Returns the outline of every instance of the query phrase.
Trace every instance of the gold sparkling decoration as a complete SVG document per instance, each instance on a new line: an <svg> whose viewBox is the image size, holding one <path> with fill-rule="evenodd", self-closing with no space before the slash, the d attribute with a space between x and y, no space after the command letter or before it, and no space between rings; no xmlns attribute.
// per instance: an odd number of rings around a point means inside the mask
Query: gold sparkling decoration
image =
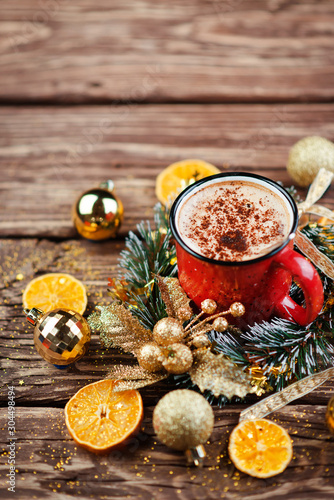
<svg viewBox="0 0 334 500"><path fill-rule="evenodd" d="M115 388L115 392L120 392L124 390L134 389L138 389L165 379L168 377L168 373L164 371L152 373L139 366L125 365L114 365L109 368L108 378L118 381Z"/></svg>
<svg viewBox="0 0 334 500"><path fill-rule="evenodd" d="M334 144L330 141L322 137L316 136L310 136L302 139L293 146L290 151L287 166L287 170L295 182L304 187L308 186L314 179L321 168L334 172Z"/></svg>
<svg viewBox="0 0 334 500"><path fill-rule="evenodd" d="M208 440L212 432L214 423L214 416L213 411L210 405L203 396L193 391L185 389L180 389L168 393L159 401L154 410L153 415L153 426L159 440L168 447L181 451L185 451L204 443Z"/></svg>
<svg viewBox="0 0 334 500"><path fill-rule="evenodd" d="M169 344L180 342L186 335L181 323L177 320L173 318L167 317L169 318L164 318L157 322L153 330L153 338L159 345L166 346L171 345Z"/></svg>
<svg viewBox="0 0 334 500"><path fill-rule="evenodd" d="M213 388L215 396L223 394L230 398L232 383L228 386L230 373L234 366L233 383L240 386L239 392L235 387L233 394L240 395L256 391L250 384L246 385L249 376L227 361L223 356L210 353L211 341L206 334L216 327L222 329L228 328L228 322L223 316L230 314L240 315L244 313L245 307L239 303L232 304L229 310L212 314L199 321L202 316L216 311L216 303L210 299L203 301L203 310L195 316L189 304L190 300L187 296L176 278L163 278L159 276L155 276L169 317L161 319L154 325L153 332L143 327L134 314L117 300L109 306L97 306L95 311L89 318L89 324L93 330L100 334L102 344L106 347L120 347L124 350L135 355L140 366L131 366L111 367L109 376L123 381L116 386L125 390L143 387L168 377L168 373L177 374L189 373L193 381L202 390ZM211 377L216 374L215 369L220 377L214 388ZM191 320L184 328L183 324L184 320ZM198 460L200 460L201 450L197 450ZM122 297L122 290L118 290L117 296ZM221 375L225 368L227 373ZM207 370L203 370L205 362Z"/></svg>
<svg viewBox="0 0 334 500"><path fill-rule="evenodd" d="M120 227L123 220L123 206L121 200L113 194L114 186L113 182L109 180L101 184L98 188L92 189L83 193L76 202L72 210L72 216L73 222L79 234L85 238L91 240L103 240L115 237Z"/></svg>
<svg viewBox="0 0 334 500"><path fill-rule="evenodd" d="M56 366L62 367L79 360L86 353L90 340L91 334L89 326L86 320L77 312L67 309L58 308L45 314L39 309L34 308L25 311L29 322L35 326L34 333L34 343L37 351L43 359Z"/></svg>
<svg viewBox="0 0 334 500"><path fill-rule="evenodd" d="M211 343L207 335L203 334L198 334L200 335L196 335L192 340L192 345L196 348L210 347Z"/></svg>
<svg viewBox="0 0 334 500"><path fill-rule="evenodd" d="M110 306L96 306L95 312L89 316L88 321L92 330L100 334L100 339L104 347L120 347L125 351L137 355L138 350L146 343L153 340L151 331L143 327L137 318L128 310L122 305L114 301Z"/></svg>
<svg viewBox="0 0 334 500"><path fill-rule="evenodd" d="M229 311L233 317L241 317L245 312L245 308L243 304L239 302L234 302L230 307Z"/></svg>
<svg viewBox="0 0 334 500"><path fill-rule="evenodd" d="M227 320L225 319L227 318L219 317L214 320L212 325L215 331L222 332L226 331L229 325Z"/></svg>
<svg viewBox="0 0 334 500"><path fill-rule="evenodd" d="M162 354L161 349L155 342L150 342L145 344L138 350L137 355L137 359L140 366L150 372L154 372L162 370L162 363L160 359Z"/></svg>
<svg viewBox="0 0 334 500"><path fill-rule="evenodd" d="M163 359L162 364L165 369L170 373L175 374L179 374L186 373L192 365L193 361L193 356L191 351L189 347L183 344L175 343L164 348L163 353Z"/></svg>
<svg viewBox="0 0 334 500"><path fill-rule="evenodd" d="M252 378L240 368L221 354L215 355L210 351L203 349L194 352L194 362L189 372L192 382L198 386L202 392L209 389L216 397L223 395L230 399L234 396L244 398L247 394L256 392L256 388L251 385Z"/></svg>
<svg viewBox="0 0 334 500"><path fill-rule="evenodd" d="M192 311L185 307L182 307L178 309L177 314L177 318L181 321L183 322L189 320L192 316Z"/></svg>
<svg viewBox="0 0 334 500"><path fill-rule="evenodd" d="M212 314L216 311L217 307L217 303L213 300L211 299L207 299L201 302L201 310L206 314Z"/></svg>
<svg viewBox="0 0 334 500"><path fill-rule="evenodd" d="M193 314L191 307L189 305L190 300L184 291L180 284L178 279L174 278L157 276L158 285L160 290L161 296L166 306L166 311L169 317L177 318L183 321L187 320L191 318Z"/></svg>

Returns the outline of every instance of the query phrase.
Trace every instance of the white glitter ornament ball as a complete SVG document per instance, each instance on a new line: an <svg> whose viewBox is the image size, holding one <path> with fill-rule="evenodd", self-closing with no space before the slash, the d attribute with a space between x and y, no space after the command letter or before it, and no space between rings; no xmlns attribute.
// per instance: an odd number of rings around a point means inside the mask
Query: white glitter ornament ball
<svg viewBox="0 0 334 500"><path fill-rule="evenodd" d="M153 426L159 440L168 447L181 451L188 450L206 442L210 436L212 432L214 424L214 416L213 411L210 405L204 397L196 392L185 389L181 389L172 391L165 395L158 403L153 412Z"/></svg>
<svg viewBox="0 0 334 500"><path fill-rule="evenodd" d="M322 137L316 136L304 137L291 148L287 165L287 170L295 182L302 187L308 186L314 179L321 168L324 168L333 172L334 172L334 144L330 141Z"/></svg>

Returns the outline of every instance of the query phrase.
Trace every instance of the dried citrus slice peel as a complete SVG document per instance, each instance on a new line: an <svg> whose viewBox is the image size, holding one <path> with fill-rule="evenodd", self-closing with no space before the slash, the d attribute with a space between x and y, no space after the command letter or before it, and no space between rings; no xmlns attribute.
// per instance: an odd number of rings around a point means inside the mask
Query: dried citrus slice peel
<svg viewBox="0 0 334 500"><path fill-rule="evenodd" d="M157 176L156 183L156 196L162 204L167 204L171 198L175 197L178 194L186 187L190 184L205 177L215 174L220 173L219 169L213 165L202 160L196 159L187 159L172 164L166 168Z"/></svg>
<svg viewBox="0 0 334 500"><path fill-rule="evenodd" d="M115 392L114 389L118 381L112 380L102 380L86 386L79 390L68 402L65 407L65 417L68 430L72 437L78 444L95 453L106 453L113 447L121 443L139 428L143 415L143 405L140 393L136 390L128 390L120 392Z"/></svg>
<svg viewBox="0 0 334 500"><path fill-rule="evenodd" d="M271 421L264 419L246 420L238 424L231 433L228 450L230 458L236 467L241 471L258 478L268 478L283 472L289 463L292 457L292 445L290 437L285 429Z"/></svg>
<svg viewBox="0 0 334 500"><path fill-rule="evenodd" d="M23 307L26 309L36 308L41 309L44 313L49 312L57 308L64 308L73 310L83 315L87 305L87 297L86 290L83 283L69 274L61 273L49 273L38 277L29 282L23 294Z"/></svg>

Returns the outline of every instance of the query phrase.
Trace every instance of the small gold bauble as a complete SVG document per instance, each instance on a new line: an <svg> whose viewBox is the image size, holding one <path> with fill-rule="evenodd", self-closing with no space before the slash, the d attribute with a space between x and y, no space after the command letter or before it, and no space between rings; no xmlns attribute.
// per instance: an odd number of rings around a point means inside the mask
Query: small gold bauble
<svg viewBox="0 0 334 500"><path fill-rule="evenodd" d="M143 345L139 350L137 354L137 359L140 366L150 372L154 372L158 371L162 369L161 354L161 349L157 344L153 342L148 343Z"/></svg>
<svg viewBox="0 0 334 500"><path fill-rule="evenodd" d="M230 312L233 317L239 317L245 314L245 308L243 304L239 302L234 302L230 307Z"/></svg>
<svg viewBox="0 0 334 500"><path fill-rule="evenodd" d="M177 316L179 320L183 322L189 320L192 316L192 312L190 308L184 307L180 307L177 311Z"/></svg>
<svg viewBox="0 0 334 500"><path fill-rule="evenodd" d="M114 186L111 180L101 184L99 188L92 189L83 193L79 198L73 207L72 212L72 218L78 233L87 239L94 240L102 240L115 237L121 225L123 218L123 206L121 201L113 192Z"/></svg>
<svg viewBox="0 0 334 500"><path fill-rule="evenodd" d="M174 343L179 342L185 337L186 333L183 328L179 320L172 318L167 317L160 320L155 324L153 331L153 336L155 341L160 345L166 346Z"/></svg>
<svg viewBox="0 0 334 500"><path fill-rule="evenodd" d="M170 373L175 374L181 374L187 372L190 368L192 366L193 358L190 348L183 344L179 343L175 343L165 348L164 353L164 359L162 363L163 367Z"/></svg>
<svg viewBox="0 0 334 500"><path fill-rule="evenodd" d="M287 165L287 169L292 178L301 186L306 187L312 182L320 169L323 168L334 172L334 144L330 141L322 137L316 136L304 137L291 148Z"/></svg>
<svg viewBox="0 0 334 500"><path fill-rule="evenodd" d="M192 341L193 346L197 348L208 347L211 343L207 336L204 334L200 334L195 337L194 338Z"/></svg>
<svg viewBox="0 0 334 500"><path fill-rule="evenodd" d="M214 424L214 416L212 408L206 399L201 395L193 391L185 389L170 391L159 401L154 410L153 415L153 427L160 441L167 446L177 450L184 451L197 446L206 442L210 436L212 432Z"/></svg>
<svg viewBox="0 0 334 500"><path fill-rule="evenodd" d="M334 395L329 401L327 407L325 419L326 417L326 420L327 426L332 435L333 433L334 435Z"/></svg>
<svg viewBox="0 0 334 500"><path fill-rule="evenodd" d="M227 320L223 317L219 317L214 320L213 325L214 330L219 331L217 332L222 332L226 331L229 325Z"/></svg>
<svg viewBox="0 0 334 500"><path fill-rule="evenodd" d="M34 308L26 311L27 316L27 320L35 326L34 333L34 343L37 351L43 359L58 367L64 367L80 359L86 353L91 337L91 332L87 321L77 312L69 309L59 308L53 310L45 314L39 309Z"/></svg>
<svg viewBox="0 0 334 500"><path fill-rule="evenodd" d="M205 300L201 302L201 309L204 313L208 314L212 314L216 311L217 307L217 304L214 300L210 299L205 299Z"/></svg>

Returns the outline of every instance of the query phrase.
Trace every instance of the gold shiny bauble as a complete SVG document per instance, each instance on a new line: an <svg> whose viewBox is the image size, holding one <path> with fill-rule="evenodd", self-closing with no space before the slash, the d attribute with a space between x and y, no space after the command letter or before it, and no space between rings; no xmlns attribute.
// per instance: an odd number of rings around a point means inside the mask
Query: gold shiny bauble
<svg viewBox="0 0 334 500"><path fill-rule="evenodd" d="M326 420L327 426L330 432L334 435L334 395L329 401L327 407L326 416Z"/></svg>
<svg viewBox="0 0 334 500"><path fill-rule="evenodd" d="M239 302L234 302L230 307L230 312L233 317L239 317L245 314L245 308L243 304Z"/></svg>
<svg viewBox="0 0 334 500"><path fill-rule="evenodd" d="M192 365L193 361L193 357L190 348L183 344L179 343L175 343L165 348L163 353L164 357L162 364L165 369L170 373L175 374L180 374L184 373L188 371Z"/></svg>
<svg viewBox="0 0 334 500"><path fill-rule="evenodd" d="M334 144L330 141L322 137L316 136L310 136L302 139L295 144L290 151L287 166L287 170L296 183L304 187L309 186L321 168L324 168L333 172L334 172Z"/></svg>
<svg viewBox="0 0 334 500"><path fill-rule="evenodd" d="M227 320L223 317L219 317L215 319L212 326L213 326L214 330L219 331L217 332L222 332L226 331L229 325Z"/></svg>
<svg viewBox="0 0 334 500"><path fill-rule="evenodd" d="M187 335L183 328L179 320L172 318L167 317L160 320L155 324L153 331L153 335L154 339L159 345L166 346L174 343L179 342Z"/></svg>
<svg viewBox="0 0 334 500"><path fill-rule="evenodd" d="M192 312L190 308L184 307L180 307L177 311L177 316L179 320L183 322L188 320L191 318L192 314Z"/></svg>
<svg viewBox="0 0 334 500"><path fill-rule="evenodd" d="M214 300L210 299L205 299L201 304L201 309L204 313L208 314L212 314L216 311L217 307L217 303Z"/></svg>
<svg viewBox="0 0 334 500"><path fill-rule="evenodd" d="M208 347L211 343L207 335L204 334L200 334L196 336L192 341L193 346L197 348Z"/></svg>
<svg viewBox="0 0 334 500"><path fill-rule="evenodd" d="M91 336L90 328L86 320L78 313L69 309L58 308L45 314L40 310L34 308L26 312L28 321L35 325L34 336L34 343L37 351L43 359L58 367L62 367L70 364L80 359L86 353Z"/></svg>
<svg viewBox="0 0 334 500"><path fill-rule="evenodd" d="M154 372L158 371L162 369L162 363L160 359L161 357L161 349L157 344L153 342L148 343L143 345L139 350L137 354L137 359L140 366L150 372Z"/></svg>
<svg viewBox="0 0 334 500"><path fill-rule="evenodd" d="M204 397L196 392L184 389L169 392L159 401L154 410L153 415L153 427L160 441L164 444L176 450L184 451L197 446L206 442L210 436L212 432L214 424L214 416L213 411L210 405Z"/></svg>
<svg viewBox="0 0 334 500"><path fill-rule="evenodd" d="M113 190L114 186L111 180L101 184L100 187L84 192L79 198L73 207L72 214L73 221L78 233L87 239L94 240L102 240L115 237L121 225L123 218L123 206L121 200L113 194Z"/></svg>

